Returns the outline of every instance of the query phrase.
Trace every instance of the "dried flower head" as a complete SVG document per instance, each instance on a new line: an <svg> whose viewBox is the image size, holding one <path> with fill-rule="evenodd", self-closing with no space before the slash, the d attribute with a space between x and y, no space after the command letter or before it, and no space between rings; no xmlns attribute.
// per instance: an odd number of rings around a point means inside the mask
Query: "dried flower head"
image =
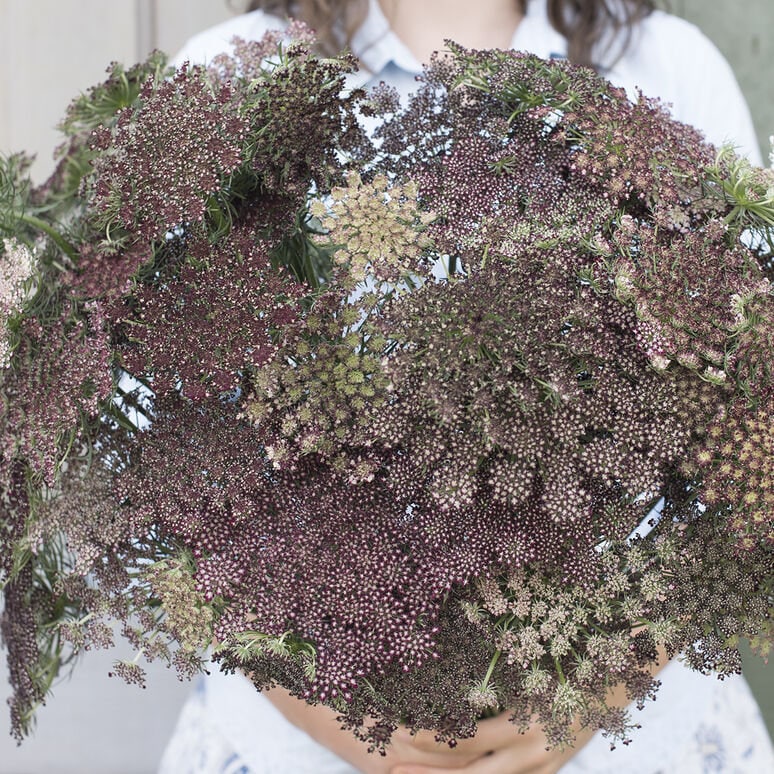
<svg viewBox="0 0 774 774"><path fill-rule="evenodd" d="M403 185L391 184L386 175L378 173L370 182L364 183L359 174L352 171L347 177L347 187L334 187L331 192L329 205L318 199L310 203L310 213L321 220L321 224L327 231L327 240L338 248L333 254L333 262L352 283L361 283L369 276L377 282L383 281L395 283L410 273L419 271L432 242L421 234L434 218L433 213L420 211L417 201L417 187L412 181Z"/></svg>

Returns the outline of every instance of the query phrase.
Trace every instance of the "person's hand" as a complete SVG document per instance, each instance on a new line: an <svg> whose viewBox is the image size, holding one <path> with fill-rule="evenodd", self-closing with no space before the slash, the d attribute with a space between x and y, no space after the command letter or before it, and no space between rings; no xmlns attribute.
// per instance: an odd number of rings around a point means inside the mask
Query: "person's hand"
<svg viewBox="0 0 774 774"><path fill-rule="evenodd" d="M309 706L280 688L273 688L265 694L285 717L316 740L365 774L440 774L451 771L463 772L467 774L554 774L594 734L589 731L581 732L574 748L546 750L547 740L538 725L521 734L506 713L480 722L475 738L459 740L455 748L435 741L433 732L424 731L413 735L405 728L399 728L393 733L385 756L367 752L366 746L347 731L342 729L333 710L323 706Z"/></svg>
<svg viewBox="0 0 774 774"><path fill-rule="evenodd" d="M475 738L460 740L452 752L461 756L455 761L453 755L447 756L438 764L415 760L408 758L389 769L389 774L443 774L454 770L460 774L555 774L593 738L595 730L574 725L575 739L572 747L548 749L548 741L539 724L533 725L522 734L509 719L509 713L505 712L496 717L480 721ZM439 747L431 734L420 734L413 738L413 749L418 753L436 753ZM626 707L629 703L625 686L620 684L608 690L607 701L609 706ZM654 678L670 660L664 648L658 648L658 662L649 667ZM392 737L399 741L409 735L405 729L399 729Z"/></svg>
<svg viewBox="0 0 774 774"><path fill-rule="evenodd" d="M390 769L390 774L446 774L451 771L467 774L554 774L592 738L594 732L587 730L579 733L573 747L564 749L546 749L548 742L540 727L535 725L522 734L509 719L508 712L479 722L477 735L471 739L460 740L457 745L440 765L412 762L398 763ZM421 734L414 738L413 746L415 751L431 753L438 747L431 734L426 735ZM396 735L409 733L399 729Z"/></svg>
<svg viewBox="0 0 774 774"><path fill-rule="evenodd" d="M476 736L470 739L461 739L453 749L446 744L436 742L433 732L423 731L413 735L405 728L399 728L393 733L385 756L368 752L366 746L349 731L342 729L335 711L322 705L311 706L291 695L282 688L277 687L265 692L267 697L288 720L364 774L443 774L452 770L462 774L554 774L584 746L590 741L594 734L593 729L577 730L574 745L563 750L547 749L547 740L538 724L521 733L511 721L507 712L479 722ZM619 684L609 692L607 699L610 706L625 707L628 703L625 687ZM652 666L654 677L669 661L665 651L659 650L659 666Z"/></svg>
<svg viewBox="0 0 774 774"><path fill-rule="evenodd" d="M473 763L482 753L477 749L450 748L447 744L437 744L431 732L422 732L412 736L406 728L399 728L393 733L385 756L367 751L367 746L353 735L351 731L343 729L337 719L337 713L328 707L320 705L311 706L293 696L282 688L276 687L264 692L266 696L288 720L324 746L365 774L389 774L397 765L416 764L443 770L453 769Z"/></svg>

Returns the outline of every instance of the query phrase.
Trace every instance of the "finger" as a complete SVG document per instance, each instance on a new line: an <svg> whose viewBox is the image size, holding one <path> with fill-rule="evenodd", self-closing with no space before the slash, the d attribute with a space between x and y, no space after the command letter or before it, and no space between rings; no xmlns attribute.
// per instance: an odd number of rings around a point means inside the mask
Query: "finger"
<svg viewBox="0 0 774 774"><path fill-rule="evenodd" d="M548 743L540 726L535 725L522 732L510 721L508 713L479 722L475 736L468 739L458 739L455 747L451 748L446 744L439 744L431 733L422 732L414 737L413 747L424 752L432 752L437 754L443 752L477 758L507 747L520 748L525 754L529 750L543 750Z"/></svg>
<svg viewBox="0 0 774 774"><path fill-rule="evenodd" d="M566 753L560 753L556 750L535 749L527 750L509 748L493 753L484 755L465 765L460 763L453 767L412 763L398 764L390 770L390 774L449 774L454 771L460 774L556 774L569 757Z"/></svg>
<svg viewBox="0 0 774 774"><path fill-rule="evenodd" d="M449 748L448 745L438 746L434 749L425 750L403 745L394 745L390 744L386 760L394 766L409 765L422 766L444 770L453 770L462 769L481 756L460 751L456 748Z"/></svg>

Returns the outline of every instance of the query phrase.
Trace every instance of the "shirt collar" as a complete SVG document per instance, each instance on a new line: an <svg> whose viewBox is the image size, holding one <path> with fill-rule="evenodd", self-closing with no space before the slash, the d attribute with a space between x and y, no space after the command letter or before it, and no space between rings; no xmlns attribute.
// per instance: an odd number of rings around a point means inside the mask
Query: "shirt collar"
<svg viewBox="0 0 774 774"><path fill-rule="evenodd" d="M511 44L511 49L530 53L545 59L558 58L565 58L567 54L567 43L564 37L553 28L549 22L547 9L546 0L528 0L526 13L515 31Z"/></svg>
<svg viewBox="0 0 774 774"><path fill-rule="evenodd" d="M351 47L353 53L363 65L358 75L359 86L364 84L392 64L409 74L419 74L422 70L421 64L391 29L387 20L377 0L369 0L367 17L353 36ZM548 23L546 0L529 0L525 16L515 31L511 43L511 49L528 51L544 58L566 57L566 40Z"/></svg>
<svg viewBox="0 0 774 774"><path fill-rule="evenodd" d="M422 71L421 65L414 56L391 29L377 0L369 0L367 17L353 36L351 47L354 55L358 57L363 66L361 72L365 81L378 74L392 62L405 72L417 74Z"/></svg>

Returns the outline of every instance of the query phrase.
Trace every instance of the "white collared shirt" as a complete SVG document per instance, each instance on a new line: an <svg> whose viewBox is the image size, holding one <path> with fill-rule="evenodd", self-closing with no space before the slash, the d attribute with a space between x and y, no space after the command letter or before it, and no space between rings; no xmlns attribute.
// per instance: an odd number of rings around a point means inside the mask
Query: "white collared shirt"
<svg viewBox="0 0 774 774"><path fill-rule="evenodd" d="M699 29L685 20L656 10L638 25L626 50L604 74L613 84L625 88L631 99L636 99L639 90L646 96L657 97L667 104L676 119L697 126L716 146L729 141L756 163L761 164L761 154L748 108L730 66L717 49ZM369 0L369 14L352 39L352 49L364 67L351 80L352 85L371 85L383 80L395 86L403 96L414 90L421 65L390 28L377 0ZM285 28L285 21L260 10L230 19L191 38L173 60L177 65L186 60L195 63L206 63L219 53L230 50L231 40L236 36L249 40L260 39L266 31ZM511 42L511 49L526 51L544 58L565 57L567 50L566 40L549 24L545 0L530 0L526 14L517 28Z"/></svg>

